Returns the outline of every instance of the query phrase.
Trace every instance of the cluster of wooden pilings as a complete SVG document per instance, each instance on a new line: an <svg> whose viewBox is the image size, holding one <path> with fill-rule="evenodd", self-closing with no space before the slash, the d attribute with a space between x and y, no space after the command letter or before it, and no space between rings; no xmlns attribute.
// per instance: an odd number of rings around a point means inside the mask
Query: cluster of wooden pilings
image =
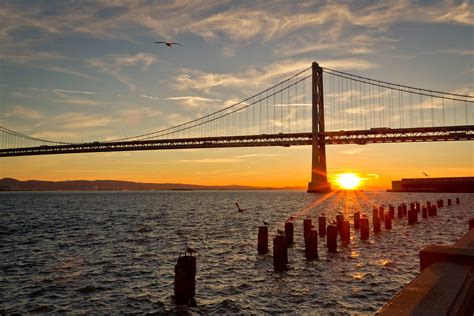
<svg viewBox="0 0 474 316"><path fill-rule="evenodd" d="M351 243L351 226L349 220L345 218L343 214L337 214L335 220L328 224L326 216L322 215L318 217L318 231L312 223L312 219L308 217L303 220L303 231L305 250L305 256L307 260L311 260L318 259L318 236L322 238L326 237L326 246L329 253L336 253L338 245L338 237L342 245ZM385 230L391 230L393 221L396 218L400 219L407 218L408 225L413 225L419 222L418 218L420 214L423 219L437 215L438 209L444 208L444 200L440 199L433 203L427 201L425 205L416 201L408 204L402 203L396 207L391 205L374 206L372 210L372 229L375 234L380 233L383 225ZM288 247L294 243L294 223L292 217L285 224L284 231L278 229L278 233L273 239L273 263L275 271L283 271L287 269L288 259ZM353 227L354 231L359 231L361 241L369 239L370 233L370 222L367 215L356 211L353 215ZM259 254L265 254L269 251L268 242L268 226L260 226L258 233L258 242L257 249ZM452 206L452 200L447 198L447 205ZM459 198L456 198L456 204L460 204Z"/></svg>

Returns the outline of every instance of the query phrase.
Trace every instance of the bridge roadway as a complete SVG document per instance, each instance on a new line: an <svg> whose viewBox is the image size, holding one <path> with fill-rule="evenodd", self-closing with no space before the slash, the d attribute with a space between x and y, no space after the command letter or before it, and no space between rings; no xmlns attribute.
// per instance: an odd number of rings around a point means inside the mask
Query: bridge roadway
<svg viewBox="0 0 474 316"><path fill-rule="evenodd" d="M271 146L282 146L286 147L300 145L312 145L312 133L280 133L278 134L271 134L236 136L192 138L132 141L116 142L99 142L58 145L45 145L34 147L13 148L0 150L0 157L61 154L74 153L108 152L123 151L154 150L200 148L248 147ZM474 140L474 125L464 125L464 126L405 128L392 129L388 128L373 128L369 130L343 131L330 131L324 133L326 144L357 144L361 145L379 143L427 142L442 141L461 141Z"/></svg>

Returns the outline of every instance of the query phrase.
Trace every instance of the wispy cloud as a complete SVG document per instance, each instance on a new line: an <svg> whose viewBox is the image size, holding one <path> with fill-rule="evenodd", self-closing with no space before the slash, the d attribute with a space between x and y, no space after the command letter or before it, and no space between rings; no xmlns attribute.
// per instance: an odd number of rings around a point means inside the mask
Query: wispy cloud
<svg viewBox="0 0 474 316"><path fill-rule="evenodd" d="M140 53L133 55L109 55L102 58L92 58L86 61L87 66L100 72L108 74L129 87L132 90L137 90L137 87L129 75L127 69L138 67L143 72L147 70L152 65L157 62L157 57L155 55L147 53Z"/></svg>
<svg viewBox="0 0 474 316"><path fill-rule="evenodd" d="M199 107L204 105L208 105L209 103L222 102L222 100L202 97L196 96L181 96L177 97L169 97L164 99L167 100L177 101L189 107Z"/></svg>
<svg viewBox="0 0 474 316"><path fill-rule="evenodd" d="M312 61L308 59L302 60L285 60L276 62L263 67L258 67L250 66L246 71L238 73L212 73L190 69L181 69L177 75L171 78L175 83L176 89L203 91L209 92L215 88L229 87L234 88L262 88L297 72L310 67ZM320 64L325 67L341 70L365 70L377 67L374 63L361 59L332 59L330 60L321 60Z"/></svg>
<svg viewBox="0 0 474 316"><path fill-rule="evenodd" d="M36 120L42 118L43 116L41 113L33 109L21 106L14 106L11 110L7 111L3 116L3 117L10 118L16 118L23 119Z"/></svg>
<svg viewBox="0 0 474 316"><path fill-rule="evenodd" d="M60 114L56 115L49 120L50 122L54 122L58 124L65 129L83 129L88 128L108 126L112 123L116 122L116 119L110 116L94 114L88 114L80 112L67 112Z"/></svg>
<svg viewBox="0 0 474 316"><path fill-rule="evenodd" d="M92 95L96 95L96 93L95 92L83 91L73 90L55 89L51 89L52 91L64 93L81 94Z"/></svg>
<svg viewBox="0 0 474 316"><path fill-rule="evenodd" d="M143 95L139 95L139 97L152 100L160 100L160 98L152 96L145 95L141 94Z"/></svg>

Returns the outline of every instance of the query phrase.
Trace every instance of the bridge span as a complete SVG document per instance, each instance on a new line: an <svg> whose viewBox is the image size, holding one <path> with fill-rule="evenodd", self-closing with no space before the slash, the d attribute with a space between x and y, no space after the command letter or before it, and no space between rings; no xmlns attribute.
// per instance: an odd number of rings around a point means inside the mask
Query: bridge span
<svg viewBox="0 0 474 316"><path fill-rule="evenodd" d="M210 148L312 145L311 181L308 185L308 192L326 192L332 190L327 180L325 145L348 144L359 144L450 141L465 141L474 140L474 95L425 89L373 79L322 67L314 61L311 66L288 78L252 96L208 114L177 125L139 135L106 141L75 142L46 140L36 136L34 127L28 135L0 126L0 158L4 157L82 153L201 148ZM97 139L107 139L107 135L96 135Z"/></svg>
<svg viewBox="0 0 474 316"><path fill-rule="evenodd" d="M269 146L281 146L286 147L304 145L312 145L312 133L281 133L277 134L271 134L236 136L191 138L110 142L99 142L57 145L43 145L35 147L29 147L5 149L0 150L0 157L65 154L70 153L86 153L155 150L189 149L194 148L258 147ZM397 143L474 140L474 124L464 126L433 127L421 128L400 128L396 129L386 128L373 128L369 130L324 132L325 145L346 144L356 144L361 145L383 143Z"/></svg>

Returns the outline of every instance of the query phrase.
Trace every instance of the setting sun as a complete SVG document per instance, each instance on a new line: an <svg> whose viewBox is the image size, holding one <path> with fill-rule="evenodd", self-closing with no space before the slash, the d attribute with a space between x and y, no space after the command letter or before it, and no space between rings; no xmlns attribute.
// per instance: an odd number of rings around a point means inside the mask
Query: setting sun
<svg viewBox="0 0 474 316"><path fill-rule="evenodd" d="M348 190L357 189L355 188L359 187L362 179L355 174L353 173L342 173L344 174L339 174L336 179L338 185L342 188Z"/></svg>

